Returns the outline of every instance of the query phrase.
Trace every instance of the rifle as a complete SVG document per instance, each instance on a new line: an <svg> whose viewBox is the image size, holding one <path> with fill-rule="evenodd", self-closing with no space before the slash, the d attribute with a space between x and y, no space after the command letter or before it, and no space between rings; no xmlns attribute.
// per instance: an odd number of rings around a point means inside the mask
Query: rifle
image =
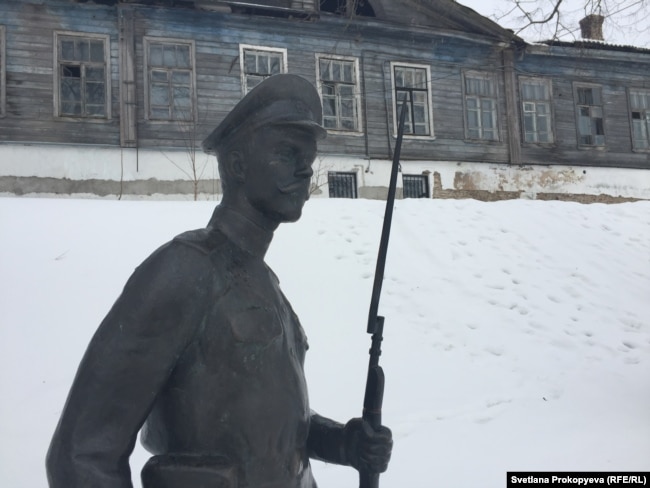
<svg viewBox="0 0 650 488"><path fill-rule="evenodd" d="M397 177L405 120L407 98L402 103L396 143L393 159L388 193L376 267L368 320L367 332L372 335L367 379L365 391L362 417L377 431L381 425L381 413L384 389L384 373L379 363L379 359L383 337L384 317L378 315L378 308L383 279L396 190ZM379 488L379 474L359 470L360 488Z"/></svg>

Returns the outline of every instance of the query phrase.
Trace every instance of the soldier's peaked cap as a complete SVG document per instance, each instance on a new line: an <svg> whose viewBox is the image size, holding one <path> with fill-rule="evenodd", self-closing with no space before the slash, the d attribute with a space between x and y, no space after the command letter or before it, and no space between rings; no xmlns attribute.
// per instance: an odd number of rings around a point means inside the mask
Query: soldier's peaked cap
<svg viewBox="0 0 650 488"><path fill-rule="evenodd" d="M326 137L326 131L322 126L322 105L318 94L314 86L308 81L300 76L289 74L279 74L267 78L254 88L245 96L241 100L203 142L202 147L205 152L213 154L226 142L244 131L251 131L267 125L294 126L303 128L312 132L318 140Z"/></svg>

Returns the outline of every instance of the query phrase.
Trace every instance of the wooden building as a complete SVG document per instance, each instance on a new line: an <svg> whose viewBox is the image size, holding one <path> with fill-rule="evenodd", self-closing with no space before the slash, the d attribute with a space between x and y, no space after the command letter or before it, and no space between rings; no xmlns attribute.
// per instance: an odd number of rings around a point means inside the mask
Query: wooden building
<svg viewBox="0 0 650 488"><path fill-rule="evenodd" d="M4 0L0 5L0 192L112 195L219 194L216 162L200 152L200 142L251 87L266 77L283 71L298 74L315 83L322 97L328 137L321 145L314 176L314 195L383 198L396 132L396 105L406 97L409 112L402 154L401 190L406 197L558 198L600 202L650 197L650 50L589 41L530 45L472 10L450 0Z"/></svg>

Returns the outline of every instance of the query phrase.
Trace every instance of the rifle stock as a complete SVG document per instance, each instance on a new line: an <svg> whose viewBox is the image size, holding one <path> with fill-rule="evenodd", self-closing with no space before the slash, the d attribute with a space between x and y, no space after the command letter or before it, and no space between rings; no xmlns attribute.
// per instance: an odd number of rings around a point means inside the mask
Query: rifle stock
<svg viewBox="0 0 650 488"><path fill-rule="evenodd" d="M379 364L379 359L383 337L384 317L378 315L378 308L382 285L396 190L397 177L405 120L407 98L402 103L396 144L392 164L390 181L376 267L367 326L367 332L372 334L369 363L364 400L363 413L362 417L375 431L381 427L381 414L383 399L385 378L383 370ZM379 473L373 473L363 470L359 470L359 488L379 488Z"/></svg>

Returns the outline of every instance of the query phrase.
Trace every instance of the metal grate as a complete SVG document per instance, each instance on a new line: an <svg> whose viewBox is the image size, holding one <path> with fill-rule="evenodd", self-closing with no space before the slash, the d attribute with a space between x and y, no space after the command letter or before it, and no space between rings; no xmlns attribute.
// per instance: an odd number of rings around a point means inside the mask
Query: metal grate
<svg viewBox="0 0 650 488"><path fill-rule="evenodd" d="M429 198L429 185L427 176L423 175L410 175L402 174L403 184L403 198Z"/></svg>
<svg viewBox="0 0 650 488"><path fill-rule="evenodd" d="M357 188L356 173L350 172L328 172L328 176L329 198L357 198Z"/></svg>

